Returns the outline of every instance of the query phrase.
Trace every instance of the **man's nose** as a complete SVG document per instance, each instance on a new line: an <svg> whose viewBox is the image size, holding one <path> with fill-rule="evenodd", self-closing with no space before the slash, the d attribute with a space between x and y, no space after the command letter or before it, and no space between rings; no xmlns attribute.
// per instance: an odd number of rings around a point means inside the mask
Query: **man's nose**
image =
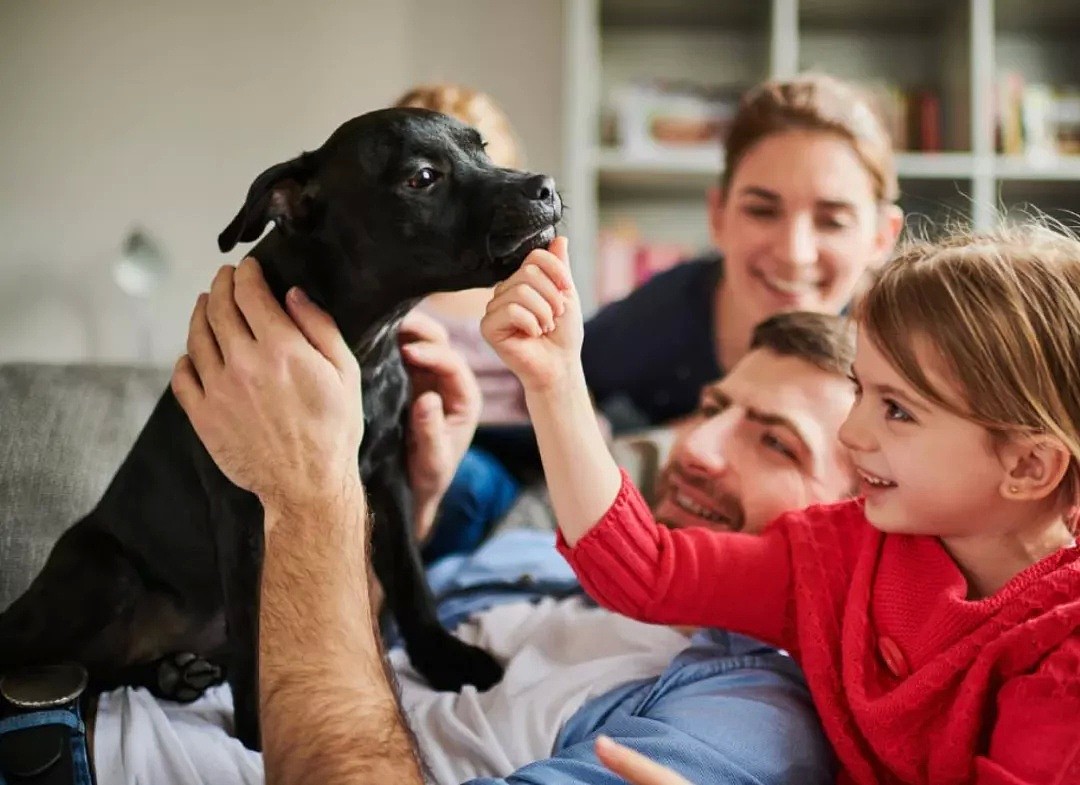
<svg viewBox="0 0 1080 785"><path fill-rule="evenodd" d="M689 474L703 478L720 476L726 473L730 467L728 457L738 418L738 414L731 409L709 418L696 426L685 437L681 445L679 459L684 470Z"/></svg>

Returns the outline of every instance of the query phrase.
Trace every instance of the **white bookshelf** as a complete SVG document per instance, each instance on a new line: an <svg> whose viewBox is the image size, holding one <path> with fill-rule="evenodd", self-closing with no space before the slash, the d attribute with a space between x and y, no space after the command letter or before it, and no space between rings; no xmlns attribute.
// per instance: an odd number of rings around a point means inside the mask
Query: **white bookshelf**
<svg viewBox="0 0 1080 785"><path fill-rule="evenodd" d="M704 191L716 182L722 166L720 149L643 159L600 144L600 113L611 86L636 78L653 77L745 85L815 67L854 81L933 85L942 100L945 153L898 153L902 198L911 227L955 216L982 228L991 224L999 208L1009 211L1028 203L1054 214L1080 213L1080 156L1037 159L996 154L993 114L997 72L1008 67L1033 80L1080 85L1080 60L1074 55L1080 30L1080 2L1073 0L754 0L564 0L564 182L560 185L568 203L567 224L585 310L595 307L595 252L598 229L621 220L633 220L651 240L681 240L704 247L708 239Z"/></svg>

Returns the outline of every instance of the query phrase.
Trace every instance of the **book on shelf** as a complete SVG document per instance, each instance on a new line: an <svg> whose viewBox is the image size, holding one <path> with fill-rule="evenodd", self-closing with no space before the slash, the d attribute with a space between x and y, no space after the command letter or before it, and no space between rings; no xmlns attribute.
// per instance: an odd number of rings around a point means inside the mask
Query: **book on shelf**
<svg viewBox="0 0 1080 785"><path fill-rule="evenodd" d="M923 87L904 87L899 85L883 83L870 83L862 86L863 91L868 97L872 106L883 122L896 150L908 152L941 152L944 148L943 118L941 99L937 91Z"/></svg>
<svg viewBox="0 0 1080 785"><path fill-rule="evenodd" d="M635 225L627 223L600 229L597 245L597 300L600 305L621 299L656 275L691 257L694 250L684 244L647 241L641 238Z"/></svg>
<svg viewBox="0 0 1080 785"><path fill-rule="evenodd" d="M611 90L601 116L601 144L618 149L626 159L662 162L688 158L700 161L703 153L720 152L738 108L744 86L705 85L659 80L621 84ZM863 92L886 127L897 151L937 152L944 148L943 116L940 96L937 91L923 87L907 88L892 84L863 84Z"/></svg>
<svg viewBox="0 0 1080 785"><path fill-rule="evenodd" d="M1005 71L1000 74L995 95L995 132L997 151L1006 155L1020 155L1033 159L1054 160L1061 155L1080 155L1080 86L1059 86L1027 81L1021 73L1014 71Z"/></svg>

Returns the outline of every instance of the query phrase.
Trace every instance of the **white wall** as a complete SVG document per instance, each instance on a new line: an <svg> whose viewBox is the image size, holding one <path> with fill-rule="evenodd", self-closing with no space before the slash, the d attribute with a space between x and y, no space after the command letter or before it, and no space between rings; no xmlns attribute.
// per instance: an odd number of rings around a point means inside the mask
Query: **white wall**
<svg viewBox="0 0 1080 785"><path fill-rule="evenodd" d="M110 271L127 230L141 225L161 244L173 268L167 284L152 297L149 316L153 363L170 364L182 347L190 306L220 263L240 257L219 255L215 237L236 211L251 179L266 166L316 146L346 118L389 103L413 81L438 77L462 81L492 92L505 106L524 139L532 166L559 175L560 0L341 0L304 6L279 0L189 0L186 4L156 0L5 0L0 9L0 359L133 361L139 359L133 305L113 284Z"/></svg>

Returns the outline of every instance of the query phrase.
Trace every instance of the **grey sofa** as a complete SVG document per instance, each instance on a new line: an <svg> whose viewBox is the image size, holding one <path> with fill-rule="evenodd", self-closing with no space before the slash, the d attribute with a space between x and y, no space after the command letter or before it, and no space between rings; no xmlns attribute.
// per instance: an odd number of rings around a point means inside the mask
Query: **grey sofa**
<svg viewBox="0 0 1080 785"><path fill-rule="evenodd" d="M26 587L40 569L58 535L95 505L137 436L169 380L169 372L163 369L97 365L0 364L0 609L6 608ZM661 430L617 440L612 448L617 461L634 477L649 499L655 474L667 450L671 435ZM543 487L525 491L497 528L501 530L512 528L554 528L554 519Z"/></svg>
<svg viewBox="0 0 1080 785"><path fill-rule="evenodd" d="M0 608L5 608L23 591L44 562L53 543L64 530L93 507L133 443L168 381L169 373L161 369L92 365L0 364Z"/></svg>

